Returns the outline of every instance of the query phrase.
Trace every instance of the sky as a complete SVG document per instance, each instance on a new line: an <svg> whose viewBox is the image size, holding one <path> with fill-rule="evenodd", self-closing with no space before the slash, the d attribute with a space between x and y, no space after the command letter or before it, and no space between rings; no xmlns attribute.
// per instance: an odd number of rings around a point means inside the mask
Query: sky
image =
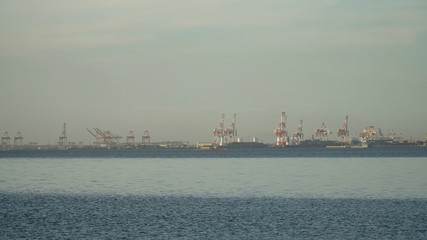
<svg viewBox="0 0 427 240"><path fill-rule="evenodd" d="M313 0L290 1L286 0L180 0L66 1L0 0L0 132L15 136L21 130L25 143L55 144L62 130L63 123L67 123L68 141L89 143L95 140L86 130L96 127L122 136L124 142L129 131L133 130L139 142L145 130L149 130L152 141L213 141L213 128L218 127L221 115L225 113L225 127L230 127L233 114L237 113L236 128L243 141L250 141L254 136L267 143L274 142L273 130L279 125L281 112L286 112L288 132L296 131L300 119L304 120L303 131L308 139L323 122L334 133L329 139L336 139L336 130L342 126L348 114L350 135L355 136L367 126L372 125L384 132L391 131L406 138L425 139L427 130L427 0L377 0L371 1L327 0L323 1Z"/></svg>

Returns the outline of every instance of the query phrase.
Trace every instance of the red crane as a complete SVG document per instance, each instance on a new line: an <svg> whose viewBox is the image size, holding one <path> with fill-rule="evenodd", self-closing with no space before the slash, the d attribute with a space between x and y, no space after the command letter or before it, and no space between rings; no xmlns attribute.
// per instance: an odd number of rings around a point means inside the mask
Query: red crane
<svg viewBox="0 0 427 240"><path fill-rule="evenodd" d="M220 146L222 146L224 143L224 122L225 114L222 114L222 116L220 122L219 127L214 129L213 131L214 135L214 138L213 145Z"/></svg>
<svg viewBox="0 0 427 240"><path fill-rule="evenodd" d="M329 131L324 122L323 122L320 128L316 129L315 134L316 140L325 141L329 140L328 139L328 134L333 134L331 133L333 132Z"/></svg>
<svg viewBox="0 0 427 240"><path fill-rule="evenodd" d="M228 143L232 142L236 142L237 134L237 129L236 131L235 126L237 114L234 114L232 123L231 124L230 128L226 129L225 128L225 132L226 142Z"/></svg>
<svg viewBox="0 0 427 240"><path fill-rule="evenodd" d="M303 125L303 120L301 119L299 123L299 124L298 128L296 132L294 132L293 137L294 139L297 143L304 140L304 135L302 127Z"/></svg>
<svg viewBox="0 0 427 240"><path fill-rule="evenodd" d="M348 142L349 141L349 137L348 122L348 116L347 114L344 122L343 127L343 128L337 130L337 135L340 141L344 142Z"/></svg>
<svg viewBox="0 0 427 240"><path fill-rule="evenodd" d="M278 127L274 130L274 134L276 137L276 141L275 145L278 147L287 145L289 141L288 133L286 129L286 123L287 117L285 114L285 112L282 112L281 116L281 120Z"/></svg>

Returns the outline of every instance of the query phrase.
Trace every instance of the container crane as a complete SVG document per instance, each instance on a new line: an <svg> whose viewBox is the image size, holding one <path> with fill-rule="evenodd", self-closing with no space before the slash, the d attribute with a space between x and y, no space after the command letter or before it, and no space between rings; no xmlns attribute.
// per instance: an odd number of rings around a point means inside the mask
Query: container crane
<svg viewBox="0 0 427 240"><path fill-rule="evenodd" d="M143 135L142 138L142 143L145 144L150 144L150 135L148 130L145 130Z"/></svg>
<svg viewBox="0 0 427 240"><path fill-rule="evenodd" d="M109 131L102 131L98 128L93 128L93 130L97 133L95 134L88 129L86 130L97 139L95 145L100 146L104 144L107 146L116 145L118 144L121 137L122 136L116 135L114 134Z"/></svg>
<svg viewBox="0 0 427 240"><path fill-rule="evenodd" d="M63 145L67 145L67 141L66 128L66 123L64 123L63 126L63 130L60 136L59 137L58 145L63 146Z"/></svg>
<svg viewBox="0 0 427 240"><path fill-rule="evenodd" d="M235 126L237 114L234 114L232 123L231 124L230 128L226 129L225 130L226 143L235 142L236 142L237 134L237 129L236 131Z"/></svg>
<svg viewBox="0 0 427 240"><path fill-rule="evenodd" d="M374 127L375 126L368 126L362 131L364 132L359 133L359 137L363 143L363 141L378 140L381 136L382 138L382 134L380 128L377 132Z"/></svg>
<svg viewBox="0 0 427 240"><path fill-rule="evenodd" d="M324 122L323 122L320 128L316 129L315 134L316 140L325 141L329 140L328 139L328 134L332 134L331 130L330 132L329 130L326 126Z"/></svg>
<svg viewBox="0 0 427 240"><path fill-rule="evenodd" d="M344 122L343 127L343 128L337 130L337 135L340 141L343 142L347 142L351 139L349 139L348 120L348 116L347 114Z"/></svg>
<svg viewBox="0 0 427 240"><path fill-rule="evenodd" d="M286 123L287 117L285 114L285 112L282 112L281 116L281 120L278 127L274 130L274 134L276 138L276 141L275 146L277 147L281 147L287 145L288 145L289 140L288 133L286 129Z"/></svg>
<svg viewBox="0 0 427 240"><path fill-rule="evenodd" d="M7 131L5 132L4 133L1 139L1 145L4 146L9 146L10 144L10 138L8 133Z"/></svg>
<svg viewBox="0 0 427 240"><path fill-rule="evenodd" d="M302 125L303 127L303 120L301 119L299 123L299 125L297 131L293 133L293 137L296 142L297 143L298 143L304 140L304 135Z"/></svg>
<svg viewBox="0 0 427 240"><path fill-rule="evenodd" d="M132 130L130 131L129 132L126 138L126 144L130 145L131 143L132 145L135 144L135 136Z"/></svg>
<svg viewBox="0 0 427 240"><path fill-rule="evenodd" d="M99 141L100 145L105 144L107 144L106 137L106 135L98 128L93 128L97 134L98 138L99 136Z"/></svg>
<svg viewBox="0 0 427 240"><path fill-rule="evenodd" d="M14 138L14 145L17 146L22 146L23 144L23 137L20 131L18 131L16 136Z"/></svg>
<svg viewBox="0 0 427 240"><path fill-rule="evenodd" d="M224 143L224 122L225 114L222 114L222 116L220 122L219 127L214 129L213 131L214 135L214 138L213 145L218 146L222 146Z"/></svg>
<svg viewBox="0 0 427 240"><path fill-rule="evenodd" d="M86 128L87 131L94 137L95 137L96 141L94 143L95 146L100 146L101 142L100 137L98 134L99 133L95 134L88 129Z"/></svg>

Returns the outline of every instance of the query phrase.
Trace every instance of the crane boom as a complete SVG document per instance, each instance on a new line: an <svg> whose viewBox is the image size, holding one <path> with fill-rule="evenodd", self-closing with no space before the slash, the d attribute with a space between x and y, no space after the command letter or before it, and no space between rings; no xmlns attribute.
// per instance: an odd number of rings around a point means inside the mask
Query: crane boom
<svg viewBox="0 0 427 240"><path fill-rule="evenodd" d="M100 135L105 138L106 136L107 135L98 128L94 128L95 131Z"/></svg>
<svg viewBox="0 0 427 240"><path fill-rule="evenodd" d="M86 129L90 134L96 138L98 137L87 128Z"/></svg>

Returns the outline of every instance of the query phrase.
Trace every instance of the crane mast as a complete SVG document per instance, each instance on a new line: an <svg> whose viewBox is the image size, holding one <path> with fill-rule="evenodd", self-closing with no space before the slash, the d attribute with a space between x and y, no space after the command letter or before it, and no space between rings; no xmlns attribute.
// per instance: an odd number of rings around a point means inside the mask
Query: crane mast
<svg viewBox="0 0 427 240"><path fill-rule="evenodd" d="M323 121L320 128L316 129L315 134L315 139L317 140L324 141L328 141L328 134L332 134L332 133L326 126L324 122Z"/></svg>
<svg viewBox="0 0 427 240"><path fill-rule="evenodd" d="M287 117L284 111L281 115L281 120L278 127L274 130L274 134L276 138L276 141L275 146L278 147L282 147L286 145L288 145L289 141L288 133L286 129L286 123Z"/></svg>
<svg viewBox="0 0 427 240"><path fill-rule="evenodd" d="M214 138L213 145L220 146L224 145L225 135L224 126L224 122L225 114L222 114L222 116L220 122L219 127L214 129L213 131L214 135Z"/></svg>
<svg viewBox="0 0 427 240"><path fill-rule="evenodd" d="M348 122L348 116L347 114L344 122L343 127L343 128L337 130L337 135L340 141L343 142L348 142L350 141L349 137Z"/></svg>
<svg viewBox="0 0 427 240"><path fill-rule="evenodd" d="M143 135L142 138L142 144L150 144L150 135L148 130L145 130Z"/></svg>
<svg viewBox="0 0 427 240"><path fill-rule="evenodd" d="M237 131L235 127L237 114L234 114L232 123L231 124L230 128L226 129L225 130L225 134L226 140L225 140L227 144L229 143L236 142L237 140Z"/></svg>
<svg viewBox="0 0 427 240"><path fill-rule="evenodd" d="M64 123L63 126L63 130L60 136L59 137L58 145L61 146L67 145L67 141L66 128L66 123Z"/></svg>
<svg viewBox="0 0 427 240"><path fill-rule="evenodd" d="M293 137L293 139L297 145L302 141L304 140L303 125L303 120L301 119L299 123L299 124L298 128L296 132L294 132Z"/></svg>
<svg viewBox="0 0 427 240"><path fill-rule="evenodd" d="M94 144L96 146L100 146L105 144L107 146L117 145L118 144L121 137L122 136L116 135L114 134L109 131L102 131L98 128L93 128L93 130L97 133L95 134L88 129L86 129L91 135L95 137L96 141Z"/></svg>
<svg viewBox="0 0 427 240"><path fill-rule="evenodd" d="M134 145L135 143L135 136L132 130L130 131L129 132L126 138L126 144L130 145Z"/></svg>
<svg viewBox="0 0 427 240"><path fill-rule="evenodd" d="M14 144L15 146L19 146L23 145L23 137L21 132L19 130L14 138Z"/></svg>

